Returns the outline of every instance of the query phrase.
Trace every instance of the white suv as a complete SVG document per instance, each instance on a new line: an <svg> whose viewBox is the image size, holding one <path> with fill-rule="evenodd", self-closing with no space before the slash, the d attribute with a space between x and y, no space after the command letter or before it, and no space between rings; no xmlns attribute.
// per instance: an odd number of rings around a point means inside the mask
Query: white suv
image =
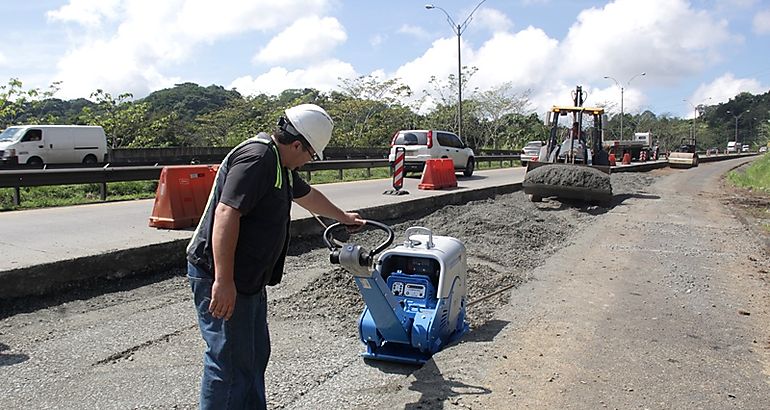
<svg viewBox="0 0 770 410"><path fill-rule="evenodd" d="M388 158L392 168L395 159L396 147L405 147L405 171L422 171L426 160L430 159L449 158L453 160L455 170L461 170L465 176L472 176L475 168L474 152L463 143L458 136L451 132L435 130L402 130L395 133L392 140L390 153Z"/></svg>
<svg viewBox="0 0 770 410"><path fill-rule="evenodd" d="M529 141L522 149L520 157L520 161L524 167L526 166L528 161L532 160L536 162L540 154L541 148L544 144L543 141Z"/></svg>

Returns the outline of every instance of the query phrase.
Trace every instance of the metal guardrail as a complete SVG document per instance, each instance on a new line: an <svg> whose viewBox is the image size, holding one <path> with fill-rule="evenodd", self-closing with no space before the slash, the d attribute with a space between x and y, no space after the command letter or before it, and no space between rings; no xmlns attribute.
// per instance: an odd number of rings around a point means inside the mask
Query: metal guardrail
<svg viewBox="0 0 770 410"><path fill-rule="evenodd" d="M18 206L21 201L20 188L25 187L78 184L100 184L100 195L102 200L106 200L107 194L107 183L133 181L158 180L164 166L111 167L108 165L103 167L42 169L17 169L0 171L0 188L14 188L14 204ZM372 168L382 168L389 167L388 159L357 159L355 160L331 160L311 162L300 168L300 172L305 172L310 181L312 171L338 170L340 180L344 169L366 169L370 177ZM518 160L520 156L516 155L492 155L475 157L477 162L500 162Z"/></svg>

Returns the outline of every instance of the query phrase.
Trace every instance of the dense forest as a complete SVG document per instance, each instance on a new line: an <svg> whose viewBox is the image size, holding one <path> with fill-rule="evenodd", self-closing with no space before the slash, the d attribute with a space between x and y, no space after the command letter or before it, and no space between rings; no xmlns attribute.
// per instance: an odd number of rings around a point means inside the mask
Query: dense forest
<svg viewBox="0 0 770 410"><path fill-rule="evenodd" d="M0 85L0 121L3 128L16 124L87 124L104 126L112 148L191 146L232 146L260 131L270 131L285 108L300 103L315 103L325 108L336 121L331 147L387 147L396 130L433 128L457 131L457 80L452 74L447 79L431 78L429 90L423 90L421 98L416 98L412 90L396 79L384 80L369 76L340 81L339 90L326 93L313 89L288 89L277 95L244 96L237 91L214 85L203 87L193 83L178 84L172 88L160 90L138 100L128 93L115 96L100 89L95 90L88 99L61 100L55 97L59 83L53 83L46 89L26 89L19 79L10 79L6 85ZM693 106L698 115L695 121L651 112L625 113L623 120L626 139L634 132L651 132L659 138L662 149L671 149L694 133L700 149L719 147L722 151L727 141L735 139L754 146L766 144L770 138L770 92L759 95L742 93L722 104ZM528 92L514 92L511 83L487 91L463 90L463 138L472 148L499 149L520 149L527 141L546 139L547 131L538 115L531 107ZM608 108L609 114L606 139L618 139L621 115ZM435 107L427 113L418 113L417 109L428 100ZM466 69L462 86L475 73L475 69Z"/></svg>

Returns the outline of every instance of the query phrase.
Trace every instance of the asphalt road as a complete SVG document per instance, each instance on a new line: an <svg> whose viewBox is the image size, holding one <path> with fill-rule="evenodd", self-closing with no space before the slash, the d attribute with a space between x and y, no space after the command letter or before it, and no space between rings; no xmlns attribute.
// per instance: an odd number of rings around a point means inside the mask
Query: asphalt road
<svg viewBox="0 0 770 410"><path fill-rule="evenodd" d="M101 254L108 252L167 242L190 237L193 229L171 230L150 228L148 224L155 200L138 200L99 204L7 212L0 213L0 226L2 230L0 237L0 272L24 267ZM344 209L359 209L402 202L417 198L442 195L449 190L430 191L417 189L419 178L405 178L405 188L410 194L401 196L383 195L384 191L391 189L391 180L387 179L317 185L316 187ZM525 168L506 168L497 170L479 171L469 178L459 176L457 190L496 186L522 182ZM293 219L310 217L310 213L295 204L291 211Z"/></svg>

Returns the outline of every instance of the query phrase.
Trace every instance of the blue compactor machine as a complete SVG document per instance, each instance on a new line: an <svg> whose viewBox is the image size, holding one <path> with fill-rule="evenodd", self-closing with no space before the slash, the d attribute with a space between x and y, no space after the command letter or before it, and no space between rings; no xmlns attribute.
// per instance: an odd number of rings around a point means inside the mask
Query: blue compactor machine
<svg viewBox="0 0 770 410"><path fill-rule="evenodd" d="M360 339L366 346L363 358L405 363L422 364L448 344L457 340L469 329L465 319L467 296L467 262L464 244L455 238L443 236L434 236L429 228L411 227L406 230L404 243L393 248L384 250L393 243L394 233L389 226L376 221L367 220L366 225L373 226L386 232L389 237L372 251L368 251L359 245L349 243L341 244L333 238L333 230L341 224L330 225L324 233L324 241L331 251L330 260L333 264L339 264L352 274L365 304L365 308L358 321ZM374 256L382 252L374 264Z"/></svg>

